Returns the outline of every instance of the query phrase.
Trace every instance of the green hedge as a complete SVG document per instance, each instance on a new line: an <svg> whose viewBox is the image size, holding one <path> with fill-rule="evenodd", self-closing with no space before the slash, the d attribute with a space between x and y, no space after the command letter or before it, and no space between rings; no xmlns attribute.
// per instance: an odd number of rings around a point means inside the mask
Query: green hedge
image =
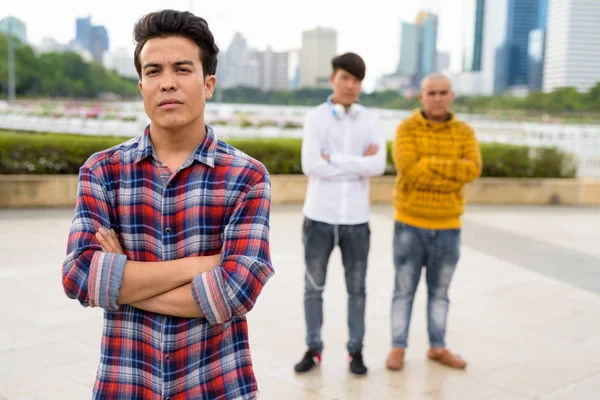
<svg viewBox="0 0 600 400"><path fill-rule="evenodd" d="M76 174L79 168L91 154L113 146L126 140L128 138L57 134L50 134L0 131L0 174ZM495 143L482 143L480 146L484 162L482 176L493 177L569 178L575 176L576 170L574 158L554 148L531 149L527 147ZM227 142L262 162L272 174L302 174L300 158L301 139L232 139ZM391 150L391 143L388 143L388 167L385 174L394 174Z"/></svg>

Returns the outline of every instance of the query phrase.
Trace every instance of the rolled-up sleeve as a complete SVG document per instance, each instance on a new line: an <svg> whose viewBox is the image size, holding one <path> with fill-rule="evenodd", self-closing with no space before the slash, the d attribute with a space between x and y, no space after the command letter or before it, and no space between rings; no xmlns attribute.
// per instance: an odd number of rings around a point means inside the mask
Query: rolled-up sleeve
<svg viewBox="0 0 600 400"><path fill-rule="evenodd" d="M192 283L192 291L197 305L210 324L214 325L229 321L232 317L244 315L253 308L261 291L274 272L271 264L269 238L269 225L271 188L269 175L265 173L262 177L261 181L251 186L249 190L239 198L224 231L224 238L222 254L222 263L212 271L196 276Z"/></svg>
<svg viewBox="0 0 600 400"><path fill-rule="evenodd" d="M82 168L79 174L76 213L70 230L67 247L67 256L63 264L62 273L62 280L64 291L69 298L76 299L84 306L99 307L110 310L116 310L120 307L117 302L121 285L124 270L127 259L125 255L104 252L96 239L95 234L100 226L110 230L112 226L111 221L111 205L105 189L100 180L87 168Z"/></svg>

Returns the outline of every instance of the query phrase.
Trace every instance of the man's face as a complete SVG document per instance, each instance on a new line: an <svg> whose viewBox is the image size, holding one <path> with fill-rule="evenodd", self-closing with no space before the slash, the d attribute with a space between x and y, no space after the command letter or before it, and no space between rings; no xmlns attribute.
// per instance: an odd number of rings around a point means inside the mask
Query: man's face
<svg viewBox="0 0 600 400"><path fill-rule="evenodd" d="M445 79L427 79L424 83L419 97L425 113L429 116L436 118L443 118L447 115L454 98L454 93L452 92L450 82Z"/></svg>
<svg viewBox="0 0 600 400"><path fill-rule="evenodd" d="M152 123L168 130L177 129L188 125L203 117L206 100L211 97L215 87L216 79L212 74L204 79L199 47L192 40L179 36L170 36L163 38L154 38L147 41L140 52L141 76L139 87L143 97L145 110Z"/></svg>
<svg viewBox="0 0 600 400"><path fill-rule="evenodd" d="M333 90L333 97L336 102L345 106L349 106L356 102L360 95L361 85L361 81L353 75L342 69L337 69L334 73L330 75L330 80Z"/></svg>

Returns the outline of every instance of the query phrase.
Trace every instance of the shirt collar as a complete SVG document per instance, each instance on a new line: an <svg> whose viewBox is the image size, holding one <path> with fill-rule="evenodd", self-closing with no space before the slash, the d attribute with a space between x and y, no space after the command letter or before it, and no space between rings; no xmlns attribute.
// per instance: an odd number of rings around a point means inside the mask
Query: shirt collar
<svg viewBox="0 0 600 400"><path fill-rule="evenodd" d="M206 131L206 135L203 141L189 158L202 163L212 168L215 164L215 159L218 140L215 135L213 130L209 125L205 125ZM145 159L154 154L154 150L150 135L150 124L145 129L139 141L137 153L135 161L136 163Z"/></svg>

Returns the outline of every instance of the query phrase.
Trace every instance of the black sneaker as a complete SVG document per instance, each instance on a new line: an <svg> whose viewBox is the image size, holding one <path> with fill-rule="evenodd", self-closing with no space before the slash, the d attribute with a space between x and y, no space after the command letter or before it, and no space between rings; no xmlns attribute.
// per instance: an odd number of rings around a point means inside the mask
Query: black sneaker
<svg viewBox="0 0 600 400"><path fill-rule="evenodd" d="M321 362L321 354L313 350L309 349L304 355L303 359L295 365L294 370L299 373L304 373L310 371L313 367Z"/></svg>
<svg viewBox="0 0 600 400"><path fill-rule="evenodd" d="M356 375L365 375L367 372L367 367L364 365L362 353L361 351L350 354L350 372Z"/></svg>

